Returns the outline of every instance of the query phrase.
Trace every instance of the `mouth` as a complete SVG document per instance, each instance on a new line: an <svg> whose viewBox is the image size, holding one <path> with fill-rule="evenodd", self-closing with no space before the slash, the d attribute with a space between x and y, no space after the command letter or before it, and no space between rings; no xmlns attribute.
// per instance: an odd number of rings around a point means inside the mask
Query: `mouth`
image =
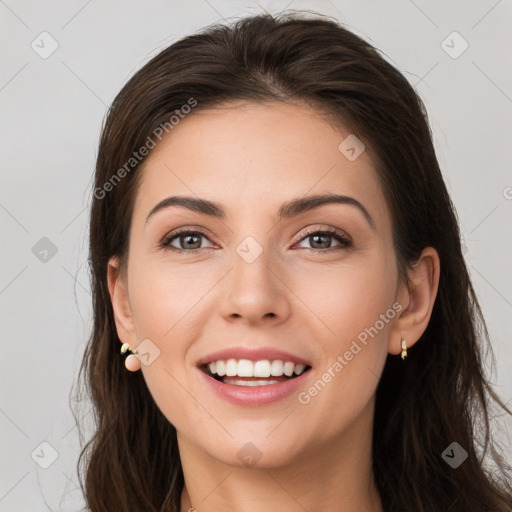
<svg viewBox="0 0 512 512"><path fill-rule="evenodd" d="M290 361L278 360L263 360L253 361L246 359L230 359L226 360L219 360L198 366L204 373L213 379L223 384L246 387L267 386L293 380L311 369L311 365L299 364Z"/></svg>

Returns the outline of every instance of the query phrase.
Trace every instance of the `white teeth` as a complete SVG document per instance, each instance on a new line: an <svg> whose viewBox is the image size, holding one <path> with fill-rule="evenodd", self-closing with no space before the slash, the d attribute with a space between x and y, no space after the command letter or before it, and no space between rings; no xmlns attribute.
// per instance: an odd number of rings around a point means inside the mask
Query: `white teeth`
<svg viewBox="0 0 512 512"><path fill-rule="evenodd" d="M236 376L238 373L238 368L237 361L234 359L230 359L226 362L225 371L225 375L228 376Z"/></svg>
<svg viewBox="0 0 512 512"><path fill-rule="evenodd" d="M306 366L306 365L301 364L297 364L296 366L295 364L294 372L298 375L300 375L304 370Z"/></svg>
<svg viewBox="0 0 512 512"><path fill-rule="evenodd" d="M294 367L295 367L294 363L290 362L286 362L284 365L284 374L289 377L293 375L294 371Z"/></svg>
<svg viewBox="0 0 512 512"><path fill-rule="evenodd" d="M254 363L253 368L254 377L263 377L267 378L270 377L270 361L266 360L262 361L258 361Z"/></svg>
<svg viewBox="0 0 512 512"><path fill-rule="evenodd" d="M296 364L292 362L287 362L280 360L260 360L255 362L245 359L235 360L237 359L229 359L227 360L220 360L209 363L209 371L214 375L232 377L262 377L260 378L278 377L283 375L291 377L295 374L300 376L304 371L307 365L301 364ZM269 381L260 381L267 383Z"/></svg>
<svg viewBox="0 0 512 512"><path fill-rule="evenodd" d="M271 366L271 375L274 376L282 376L283 374L283 369L284 365L282 361L278 360L273 360Z"/></svg>
<svg viewBox="0 0 512 512"><path fill-rule="evenodd" d="M254 365L253 365L252 361L245 359L241 359L238 363L238 369L236 374L240 377L254 377L254 368L253 370Z"/></svg>
<svg viewBox="0 0 512 512"><path fill-rule="evenodd" d="M225 374L225 362L221 360L220 360L215 363L217 363L216 366L217 366L216 371L217 375L222 376L226 375Z"/></svg>

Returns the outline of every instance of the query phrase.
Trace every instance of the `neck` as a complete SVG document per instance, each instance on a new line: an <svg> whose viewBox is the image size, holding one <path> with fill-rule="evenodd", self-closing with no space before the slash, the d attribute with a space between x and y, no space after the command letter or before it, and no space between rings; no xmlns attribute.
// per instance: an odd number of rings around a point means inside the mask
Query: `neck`
<svg viewBox="0 0 512 512"><path fill-rule="evenodd" d="M211 457L196 445L179 435L178 439L185 483L181 499L181 512L215 512L228 509L249 512L259 512L263 510L285 510L289 512L303 512L307 510L327 510L339 512L383 512L382 504L374 482L371 460L371 430L373 415L372 409L370 417L360 418L337 439L321 445L315 444L291 458L285 466L263 468L232 466Z"/></svg>

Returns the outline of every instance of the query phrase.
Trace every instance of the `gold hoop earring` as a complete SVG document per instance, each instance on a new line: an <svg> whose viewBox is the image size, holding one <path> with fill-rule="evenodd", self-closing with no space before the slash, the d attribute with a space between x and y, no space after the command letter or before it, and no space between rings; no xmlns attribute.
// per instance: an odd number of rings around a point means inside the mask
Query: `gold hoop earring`
<svg viewBox="0 0 512 512"><path fill-rule="evenodd" d="M401 341L401 357L403 361L407 355L407 346L406 341L407 340L403 339Z"/></svg>
<svg viewBox="0 0 512 512"><path fill-rule="evenodd" d="M139 370L141 366L140 361L135 354L139 354L136 350L132 349L128 343L124 343L121 347L120 351L121 355L125 355L129 350L130 354L125 358L125 367L130 371L135 371Z"/></svg>

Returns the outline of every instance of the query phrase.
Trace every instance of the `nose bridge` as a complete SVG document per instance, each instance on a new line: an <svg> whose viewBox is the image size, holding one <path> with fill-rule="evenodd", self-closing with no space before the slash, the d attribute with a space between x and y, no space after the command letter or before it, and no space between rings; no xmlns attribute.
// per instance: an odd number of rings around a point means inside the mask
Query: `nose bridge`
<svg viewBox="0 0 512 512"><path fill-rule="evenodd" d="M272 251L268 249L270 236L263 231L261 235L248 235L236 246L233 254L232 267L227 285L227 292L223 295L222 314L226 317L242 317L251 322L256 322L267 317L278 317L284 319L289 313L289 307L286 288L278 276L279 272L277 268L279 264Z"/></svg>

